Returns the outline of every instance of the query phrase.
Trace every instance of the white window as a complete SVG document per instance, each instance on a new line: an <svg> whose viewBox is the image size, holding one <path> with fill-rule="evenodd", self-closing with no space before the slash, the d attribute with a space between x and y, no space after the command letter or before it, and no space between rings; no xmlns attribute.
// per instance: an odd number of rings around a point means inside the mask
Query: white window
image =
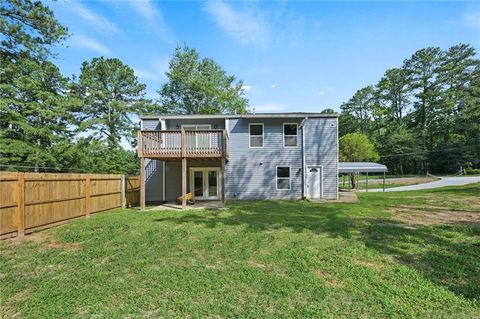
<svg viewBox="0 0 480 319"><path fill-rule="evenodd" d="M261 148L263 147L264 133L264 126L262 123L258 124L252 124L254 123L250 124L249 125L249 147L252 148Z"/></svg>
<svg viewBox="0 0 480 319"><path fill-rule="evenodd" d="M284 123L283 126L283 133L284 147L297 147L298 143L298 138L297 140L298 134L298 124L296 123Z"/></svg>
<svg viewBox="0 0 480 319"><path fill-rule="evenodd" d="M276 189L279 190L290 190L290 167L286 166L277 166L276 169Z"/></svg>

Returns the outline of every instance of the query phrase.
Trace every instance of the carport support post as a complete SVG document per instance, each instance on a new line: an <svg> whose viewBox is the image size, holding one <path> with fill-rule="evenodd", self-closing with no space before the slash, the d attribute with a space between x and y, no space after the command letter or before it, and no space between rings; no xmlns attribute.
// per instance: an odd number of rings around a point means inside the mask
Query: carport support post
<svg viewBox="0 0 480 319"><path fill-rule="evenodd" d="M185 209L186 207L186 190L187 178L186 174L187 168L187 161L186 157L183 157L182 160L182 209Z"/></svg>
<svg viewBox="0 0 480 319"><path fill-rule="evenodd" d="M368 192L368 172L366 172L366 192Z"/></svg>
<svg viewBox="0 0 480 319"><path fill-rule="evenodd" d="M383 172L383 192L385 192L385 182L386 174L387 173Z"/></svg>

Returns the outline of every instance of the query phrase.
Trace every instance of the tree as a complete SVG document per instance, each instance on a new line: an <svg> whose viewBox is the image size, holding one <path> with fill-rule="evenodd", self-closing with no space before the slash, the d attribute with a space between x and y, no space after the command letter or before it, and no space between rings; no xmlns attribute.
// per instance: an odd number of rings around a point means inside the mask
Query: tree
<svg viewBox="0 0 480 319"><path fill-rule="evenodd" d="M44 60L51 54L49 47L54 44L61 43L67 36L67 28L61 25L54 16L51 10L39 1L21 0L2 0L0 11L0 31L2 35L2 39L0 42L0 50L2 57L2 64L8 61L17 61L21 58L29 57Z"/></svg>
<svg viewBox="0 0 480 319"><path fill-rule="evenodd" d="M169 80L157 91L160 96L160 113L188 114L208 114L231 113L242 114L247 112L248 100L243 96L242 81L237 81L235 77L227 74L219 65L209 58L205 58L201 59L199 53L194 49L185 46L176 48L174 55L169 64L169 70L165 73Z"/></svg>
<svg viewBox="0 0 480 319"><path fill-rule="evenodd" d="M351 162L378 161L380 155L377 153L373 144L368 138L365 134L357 133L350 133L340 138L339 143L340 161ZM354 176L352 173L351 178L352 188L355 188L356 181Z"/></svg>
<svg viewBox="0 0 480 319"><path fill-rule="evenodd" d="M110 148L118 148L120 142L123 136L131 140L131 133L134 128L134 124L131 119L131 114L143 114L146 110L146 102L143 98L145 93L145 85L138 82L133 70L116 58L109 59L101 58L94 58L89 62L83 62L77 88L78 93L84 101L84 106L78 117L81 123L80 130L88 130L92 131L94 136L106 140Z"/></svg>
<svg viewBox="0 0 480 319"><path fill-rule="evenodd" d="M369 132L371 118L373 110L374 100L374 86L368 86L357 91L351 99L347 102L341 105L342 112L352 115L358 122L359 131L364 134L368 134Z"/></svg>
<svg viewBox="0 0 480 319"><path fill-rule="evenodd" d="M4 0L1 5L0 29L2 34L0 53L1 70L0 97L0 164L8 165L34 166L36 172L40 166L58 166L60 160L53 155L55 147L69 136L69 126L71 118L69 110L73 101L67 90L68 80L62 76L58 68L47 59L51 56L50 46L61 42L67 35L67 30L54 17L52 11L40 2L34 2L27 0Z"/></svg>
<svg viewBox="0 0 480 319"><path fill-rule="evenodd" d="M378 91L378 96L381 104L387 111L388 117L392 120L396 121L397 123L401 121L405 113L405 110L409 102L408 98L409 80L404 69L398 68L394 68L386 71L384 75L380 80L376 87Z"/></svg>

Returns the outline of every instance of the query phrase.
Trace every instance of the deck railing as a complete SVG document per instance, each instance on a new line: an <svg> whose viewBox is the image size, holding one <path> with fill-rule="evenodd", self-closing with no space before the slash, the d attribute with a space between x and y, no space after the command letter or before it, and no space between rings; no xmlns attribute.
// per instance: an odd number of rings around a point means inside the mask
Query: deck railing
<svg viewBox="0 0 480 319"><path fill-rule="evenodd" d="M202 130L188 131L184 130L172 131L146 130L141 130L138 135L138 156L143 157L172 158L193 157L227 157L228 143L228 136L225 130Z"/></svg>

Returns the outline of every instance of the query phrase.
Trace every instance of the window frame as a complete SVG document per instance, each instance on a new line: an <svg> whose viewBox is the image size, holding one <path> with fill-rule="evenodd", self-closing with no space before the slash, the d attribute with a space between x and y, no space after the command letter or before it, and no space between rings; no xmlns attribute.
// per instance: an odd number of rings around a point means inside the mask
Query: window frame
<svg viewBox="0 0 480 319"><path fill-rule="evenodd" d="M256 149L264 148L265 140L265 134L264 123L249 123L249 130L248 134L249 142L249 148ZM251 137L254 136L261 136L259 135L251 135L251 126L254 125L261 125L262 127L262 136L261 134L262 140L262 146L252 146L251 143Z"/></svg>
<svg viewBox="0 0 480 319"><path fill-rule="evenodd" d="M291 167L288 165L276 165L275 168L276 177L275 180L275 187L277 191L287 191L291 190ZM288 167L289 171L289 175L288 180L289 181L288 185L288 189L286 188L278 188L278 178L279 180L278 173L278 169L279 167L284 168L284 167ZM287 179L287 177L280 177L280 179Z"/></svg>
<svg viewBox="0 0 480 319"><path fill-rule="evenodd" d="M286 148L298 148L299 145L298 140L299 132L299 128L298 130L299 124L297 123L283 123L282 128L283 147ZM285 125L295 125L296 127L296 135L286 135L285 132ZM286 146L285 143L285 137L288 137L286 136L291 137L295 136L296 138L296 145L294 146Z"/></svg>

